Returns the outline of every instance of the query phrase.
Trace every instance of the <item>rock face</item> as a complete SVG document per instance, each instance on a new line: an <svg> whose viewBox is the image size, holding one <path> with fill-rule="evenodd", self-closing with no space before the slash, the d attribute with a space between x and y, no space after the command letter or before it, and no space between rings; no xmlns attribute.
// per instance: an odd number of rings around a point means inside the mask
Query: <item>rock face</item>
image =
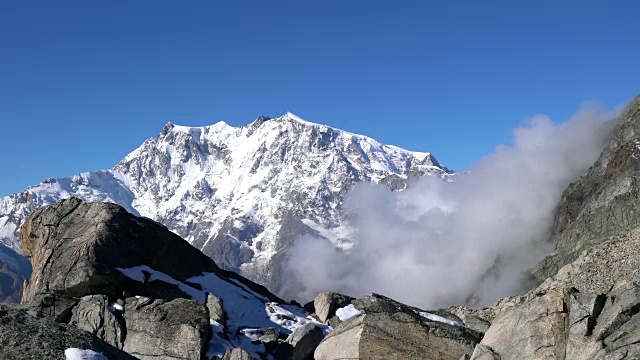
<svg viewBox="0 0 640 360"><path fill-rule="evenodd" d="M339 324L321 343L316 350L314 355L317 360L342 359L458 359L464 356L471 356L475 346L483 338L481 334L465 327L457 317L449 313L438 315L421 311L379 295L374 294L351 302L361 313Z"/></svg>
<svg viewBox="0 0 640 360"><path fill-rule="evenodd" d="M93 334L120 349L124 348L124 343L127 333L126 322L121 311L115 308L116 304L110 304L106 295L89 295L80 299L78 303L73 309L70 324Z"/></svg>
<svg viewBox="0 0 640 360"><path fill-rule="evenodd" d="M624 282L605 294L582 293L572 287L564 291L539 289L524 296L504 299L496 306L501 308L481 342L476 348L471 359L577 359L634 359L640 357L640 347L637 343L640 333L640 285Z"/></svg>
<svg viewBox="0 0 640 360"><path fill-rule="evenodd" d="M126 329L127 333L123 350L141 359L155 359L159 358L199 360L204 354L207 347L207 342L211 335L211 330L207 308L202 304L188 299L175 299L171 301L129 298L125 302L124 318L127 325Z"/></svg>
<svg viewBox="0 0 640 360"><path fill-rule="evenodd" d="M146 141L110 170L79 174L69 178L49 179L20 193L0 198L0 244L18 250L18 229L31 212L40 207L70 197L77 197L87 201L111 202L119 204L129 211L160 222L215 260L222 268L239 272L275 291L280 290L279 264L291 243L304 234L311 233L326 237L339 246L347 244L344 231L332 231L344 224L343 201L348 190L359 182L383 183L394 189L403 189L412 178L422 176L450 177L449 171L430 154L414 152L382 144L370 138L305 121L289 113L279 118L260 117L247 126L233 127L221 122L210 126L189 128L168 123L157 136Z"/></svg>
<svg viewBox="0 0 640 360"><path fill-rule="evenodd" d="M112 346L95 336L70 325L57 323L51 320L33 317L23 310L4 304L0 304L0 358L6 360L59 360L65 358L65 350L69 348L88 349L105 355L111 360L134 360L134 357Z"/></svg>
<svg viewBox="0 0 640 360"><path fill-rule="evenodd" d="M610 141L594 165L581 178L566 189L559 204L552 232L551 240L556 247L553 253L542 261L532 272L536 280L540 282L553 275L563 266L575 260L584 250L608 240L613 236L624 235L637 228L640 223L640 183L638 175L640 171L640 95L628 105L619 118Z"/></svg>

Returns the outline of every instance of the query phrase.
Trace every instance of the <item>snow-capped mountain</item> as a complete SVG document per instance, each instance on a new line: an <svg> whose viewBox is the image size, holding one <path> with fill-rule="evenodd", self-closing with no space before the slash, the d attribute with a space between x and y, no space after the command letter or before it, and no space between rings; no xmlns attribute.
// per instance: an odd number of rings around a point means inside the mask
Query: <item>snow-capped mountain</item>
<svg viewBox="0 0 640 360"><path fill-rule="evenodd" d="M131 212L156 220L192 243L224 268L237 271L277 292L280 287L279 262L289 245L304 233L313 233L326 237L339 247L349 246L349 226L344 222L343 200L348 190L357 182L383 183L395 190L404 189L412 178L428 175L448 179L451 171L440 165L430 153L413 152L380 143L368 137L305 121L290 113L278 118L259 117L249 125L234 128L223 122L203 127L185 127L168 123L156 137L146 141L112 169L83 173L66 178L46 179L20 193L0 198L0 244L19 250L17 234L20 225L34 209L73 196L89 201L107 201L119 204Z"/></svg>

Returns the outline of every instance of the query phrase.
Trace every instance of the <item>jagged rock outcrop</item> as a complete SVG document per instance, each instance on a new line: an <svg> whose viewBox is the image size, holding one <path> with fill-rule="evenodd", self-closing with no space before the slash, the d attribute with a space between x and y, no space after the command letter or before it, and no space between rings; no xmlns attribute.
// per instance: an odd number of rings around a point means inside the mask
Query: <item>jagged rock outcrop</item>
<svg viewBox="0 0 640 360"><path fill-rule="evenodd" d="M622 282L606 293L601 294L581 292L575 288L569 288L563 291L538 289L523 296L502 299L494 308L500 309L470 359L520 359L524 360L533 359L585 360L590 359L631 359L640 358L640 314L640 284Z"/></svg>
<svg viewBox="0 0 640 360"><path fill-rule="evenodd" d="M555 245L555 250L532 270L532 274L539 283L556 274L561 267L572 262L579 257L582 252L613 237L626 234L639 227L640 221L640 166L640 96L637 96L624 110L615 124L611 140L593 166L577 181L569 186L564 192L558 208L550 239Z"/></svg>
<svg viewBox="0 0 640 360"><path fill-rule="evenodd" d="M453 359L457 360L466 355L470 356L473 352L476 344L480 342L482 334L465 327L460 319L449 313L439 312L430 313L402 304L380 295L373 294L363 298L354 300L350 303L361 313L343 321L320 343L314 355L317 360L354 359Z"/></svg>
<svg viewBox="0 0 640 360"><path fill-rule="evenodd" d="M65 349L76 348L84 350L92 350L105 355L111 360L134 360L134 357L108 344L96 336L70 325L58 323L51 320L32 316L22 309L5 304L0 304L0 359L7 360L59 360L65 358Z"/></svg>
<svg viewBox="0 0 640 360"><path fill-rule="evenodd" d="M204 305L192 300L182 299L176 299L169 301L158 299L150 299L145 297L129 298L110 304L105 295L90 295L82 298L73 310L73 316L70 323L81 329L88 331L120 349L141 359L155 359L159 358L174 359L188 359L199 360L202 356L207 347L207 342L211 335L208 312Z"/></svg>
<svg viewBox="0 0 640 360"><path fill-rule="evenodd" d="M123 350L141 359L155 359L159 358L199 360L205 353L207 348L207 342L211 336L211 330L207 308L202 304L195 301L184 299L176 299L169 301L160 299L136 298L126 298L123 316L125 320L127 333L125 338Z"/></svg>

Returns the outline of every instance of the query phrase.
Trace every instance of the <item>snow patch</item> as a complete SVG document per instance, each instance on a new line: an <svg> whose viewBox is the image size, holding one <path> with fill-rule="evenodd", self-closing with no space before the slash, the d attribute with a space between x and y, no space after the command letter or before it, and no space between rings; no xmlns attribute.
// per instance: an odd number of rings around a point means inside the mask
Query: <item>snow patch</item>
<svg viewBox="0 0 640 360"><path fill-rule="evenodd" d="M343 307L336 310L336 314L341 321L345 321L353 317L361 314L362 313L360 310L356 309L354 305L350 304L344 307Z"/></svg>
<svg viewBox="0 0 640 360"><path fill-rule="evenodd" d="M426 312L418 312L420 316L421 316L430 320L447 324L458 327L464 327L464 325L463 325L458 322L448 319L444 317Z"/></svg>
<svg viewBox="0 0 640 360"><path fill-rule="evenodd" d="M76 348L69 348L65 350L65 354L66 360L110 360L105 356L92 350L84 350Z"/></svg>
<svg viewBox="0 0 640 360"><path fill-rule="evenodd" d="M144 265L131 268L117 268L123 275L140 282L158 280L178 286L180 290L195 300L204 303L207 292L222 298L224 311L227 316L227 332L228 340L224 336L224 329L221 324L211 320L213 334L222 333L212 337L208 350L211 356L222 353L231 347L240 347L252 354L264 351L264 345L260 343L252 343L257 340L252 334L251 329L274 328L280 332L289 334L295 329L308 323L313 323L321 329L325 334L331 331L330 327L313 319L305 310L292 305L280 304L271 301L264 296L251 290L236 279L225 279L213 273L206 273L187 279L186 282L200 285L202 290L196 289L161 272Z"/></svg>
<svg viewBox="0 0 640 360"><path fill-rule="evenodd" d="M115 268L124 275L136 281L144 283L158 280L166 283L175 285L183 292L192 298L191 299L203 302L205 297L204 293L173 278L159 271L154 270L146 265L142 265L131 268Z"/></svg>

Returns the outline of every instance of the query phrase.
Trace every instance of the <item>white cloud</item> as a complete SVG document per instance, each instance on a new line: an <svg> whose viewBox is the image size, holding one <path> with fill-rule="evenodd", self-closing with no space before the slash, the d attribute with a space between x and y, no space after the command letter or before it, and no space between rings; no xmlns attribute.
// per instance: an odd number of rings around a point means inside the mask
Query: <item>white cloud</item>
<svg viewBox="0 0 640 360"><path fill-rule="evenodd" d="M452 185L432 178L421 178L403 192L392 192L379 185L359 185L350 194L346 203L352 225L357 228L356 244L348 254L336 250L326 239L309 236L299 239L290 250L285 268L291 281L285 293L306 301L322 291L335 291L357 296L372 292L380 293L413 305L430 308L463 303L474 291L485 305L521 289L523 273L550 251L547 240L555 209L563 190L585 172L594 162L605 145L612 127L614 114L594 105L585 105L570 121L558 125L545 116L537 115L513 132L513 144L506 146L498 146L493 153L483 158L467 173L459 175ZM495 270L487 276L489 268Z"/></svg>

